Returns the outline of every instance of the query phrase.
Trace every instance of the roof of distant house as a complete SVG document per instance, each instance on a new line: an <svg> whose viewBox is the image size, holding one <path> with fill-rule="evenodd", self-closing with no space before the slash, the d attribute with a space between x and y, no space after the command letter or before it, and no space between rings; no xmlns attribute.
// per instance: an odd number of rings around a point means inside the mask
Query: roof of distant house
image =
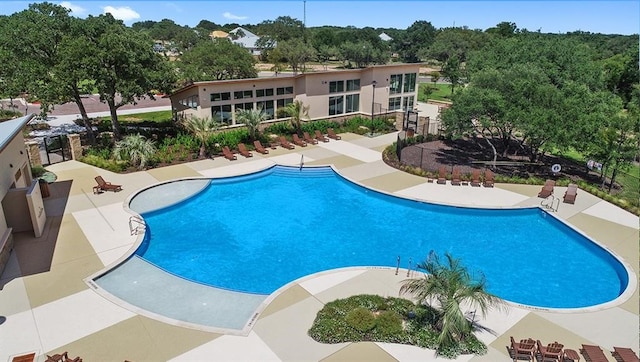
<svg viewBox="0 0 640 362"><path fill-rule="evenodd" d="M394 39L390 37L390 36L383 32L379 36L380 39L384 41L389 41Z"/></svg>
<svg viewBox="0 0 640 362"><path fill-rule="evenodd" d="M246 29L241 27L237 27L229 32L229 34L235 34L240 31L245 35L242 37L257 37L257 35L251 32Z"/></svg>
<svg viewBox="0 0 640 362"><path fill-rule="evenodd" d="M229 34L228 33L221 30L215 30L217 31L213 31L210 33L210 37L217 38L224 38L228 37Z"/></svg>

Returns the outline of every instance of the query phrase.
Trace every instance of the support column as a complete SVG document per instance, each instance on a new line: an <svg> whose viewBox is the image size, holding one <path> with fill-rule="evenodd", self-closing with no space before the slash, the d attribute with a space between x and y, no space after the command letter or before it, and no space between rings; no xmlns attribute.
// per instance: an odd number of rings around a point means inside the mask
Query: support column
<svg viewBox="0 0 640 362"><path fill-rule="evenodd" d="M67 136L68 138L70 149L71 156L72 160L79 160L82 156L82 148L79 134L68 134Z"/></svg>
<svg viewBox="0 0 640 362"><path fill-rule="evenodd" d="M31 167L42 166L42 162L40 154L40 148L38 143L34 141L30 141L25 143L31 166Z"/></svg>

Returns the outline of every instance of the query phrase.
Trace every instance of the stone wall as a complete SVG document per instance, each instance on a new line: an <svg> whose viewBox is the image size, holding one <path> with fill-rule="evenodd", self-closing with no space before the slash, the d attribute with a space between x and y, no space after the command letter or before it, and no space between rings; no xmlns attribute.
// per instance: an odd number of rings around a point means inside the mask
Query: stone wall
<svg viewBox="0 0 640 362"><path fill-rule="evenodd" d="M30 141L25 143L26 149L27 150L31 166L33 167L42 166L42 162L40 154L40 148L38 143L34 141Z"/></svg>

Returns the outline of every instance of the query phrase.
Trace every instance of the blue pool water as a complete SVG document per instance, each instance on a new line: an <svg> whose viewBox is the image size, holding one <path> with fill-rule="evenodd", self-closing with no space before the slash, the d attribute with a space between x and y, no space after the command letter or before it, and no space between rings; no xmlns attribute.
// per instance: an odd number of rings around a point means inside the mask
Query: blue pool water
<svg viewBox="0 0 640 362"><path fill-rule="evenodd" d="M399 255L402 267L407 268L409 259L422 262L432 250L441 255L447 252L460 259L471 272L482 272L487 278L489 291L508 301L541 307L573 308L590 306L610 301L619 296L627 285L627 274L623 267L611 254L538 208L506 210L472 209L429 204L397 198L375 192L346 181L328 168L293 168L277 166L252 175L214 180L199 194L173 206L142 214L148 224L147 235L137 254L160 268L190 280L222 288L251 293L269 294L287 283L303 276L329 269L353 266L395 266Z"/></svg>

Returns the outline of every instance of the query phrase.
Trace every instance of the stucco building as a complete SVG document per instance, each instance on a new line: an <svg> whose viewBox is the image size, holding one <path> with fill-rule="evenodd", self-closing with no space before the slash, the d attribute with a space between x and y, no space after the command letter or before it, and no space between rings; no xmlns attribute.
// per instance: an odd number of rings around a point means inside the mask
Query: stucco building
<svg viewBox="0 0 640 362"><path fill-rule="evenodd" d="M213 117L228 125L236 125L235 112L240 109L263 109L271 120L277 118L277 110L296 100L309 107L309 116L311 120L361 114L367 115L406 110L413 110L417 101L419 64L396 64L375 66L361 69L306 73L291 76L215 81L195 82L176 91L170 95L173 113L177 118L202 117Z"/></svg>

